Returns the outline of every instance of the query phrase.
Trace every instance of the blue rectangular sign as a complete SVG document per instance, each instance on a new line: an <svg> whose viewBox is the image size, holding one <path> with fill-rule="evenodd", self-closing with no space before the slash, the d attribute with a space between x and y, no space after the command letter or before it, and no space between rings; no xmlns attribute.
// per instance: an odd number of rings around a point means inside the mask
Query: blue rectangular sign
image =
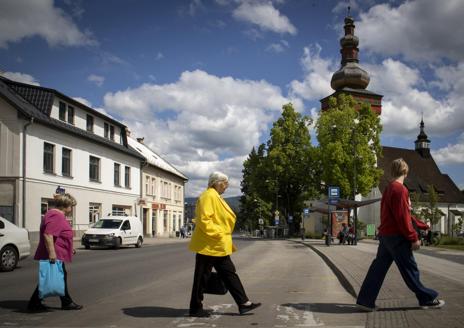
<svg viewBox="0 0 464 328"><path fill-rule="evenodd" d="M338 187L329 187L328 190L328 195L329 199L336 199L340 198L340 188Z"/></svg>

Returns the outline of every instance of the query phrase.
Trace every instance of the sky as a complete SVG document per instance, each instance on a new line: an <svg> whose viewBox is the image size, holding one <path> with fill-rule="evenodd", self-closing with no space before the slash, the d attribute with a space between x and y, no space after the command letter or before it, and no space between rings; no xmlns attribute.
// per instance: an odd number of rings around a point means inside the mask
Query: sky
<svg viewBox="0 0 464 328"><path fill-rule="evenodd" d="M464 189L464 26L464 0L446 0L377 1L371 0L191 0L177 1L125 0L98 1L84 0L0 0L0 71L8 78L55 89L126 124L134 137L144 137L147 145L190 178L186 186L186 196L197 196L206 187L208 175L217 169L230 176L230 185L225 197L239 195L243 164L252 148L268 140L271 125L280 115L284 104L291 102L298 111L317 120L321 99L333 93L329 83L333 73L340 68L339 40L343 34L343 21L349 5L356 25L355 33L359 38L360 66L369 72L371 79L368 90L384 95L381 119L383 126L381 145L413 149L422 116L431 144L432 154L442 173L449 174L459 188ZM309 127L313 144L317 143L313 127Z"/></svg>

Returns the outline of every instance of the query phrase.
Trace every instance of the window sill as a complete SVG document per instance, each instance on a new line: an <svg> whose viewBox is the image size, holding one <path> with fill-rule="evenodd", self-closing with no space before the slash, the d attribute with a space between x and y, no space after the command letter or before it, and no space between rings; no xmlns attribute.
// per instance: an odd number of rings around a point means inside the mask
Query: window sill
<svg viewBox="0 0 464 328"><path fill-rule="evenodd" d="M74 179L74 177L69 175L62 175L63 178L72 179Z"/></svg>
<svg viewBox="0 0 464 328"><path fill-rule="evenodd" d="M57 174L53 172L44 171L43 174L48 175L57 176Z"/></svg>
<svg viewBox="0 0 464 328"><path fill-rule="evenodd" d="M114 187L117 188L122 188L122 186L120 185L116 185L115 183Z"/></svg>
<svg viewBox="0 0 464 328"><path fill-rule="evenodd" d="M99 180L94 180L90 179L89 182L96 183L102 184L100 183L103 183Z"/></svg>

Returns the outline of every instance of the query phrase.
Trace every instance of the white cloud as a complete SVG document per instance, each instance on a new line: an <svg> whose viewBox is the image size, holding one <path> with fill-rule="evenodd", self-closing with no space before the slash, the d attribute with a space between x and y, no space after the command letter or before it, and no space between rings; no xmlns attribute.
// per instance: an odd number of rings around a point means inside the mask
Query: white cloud
<svg viewBox="0 0 464 328"><path fill-rule="evenodd" d="M87 80L94 83L99 87L101 87L103 84L105 80L105 77L93 74L92 74L87 77Z"/></svg>
<svg viewBox="0 0 464 328"><path fill-rule="evenodd" d="M281 40L277 43L273 43L268 46L265 50L269 52L280 53L281 53L287 50L288 47L289 49L289 43L285 40Z"/></svg>
<svg viewBox="0 0 464 328"><path fill-rule="evenodd" d="M461 20L464 15L464 1L458 0L437 1L433 0L414 0L405 2L396 8L386 3L373 6L366 12L360 14L360 19L357 23L356 31L361 41L361 48L387 56L402 55L407 59L416 60L439 60L443 58L449 58L455 60L464 60L464 38L460 37L464 34L464 25Z"/></svg>
<svg viewBox="0 0 464 328"><path fill-rule="evenodd" d="M464 133L462 133L457 144L450 144L443 148L439 149L435 151L432 150L432 155L436 162L440 165L450 165L457 164L461 165L464 164Z"/></svg>
<svg viewBox="0 0 464 328"><path fill-rule="evenodd" d="M229 77L217 77L200 70L183 72L177 82L169 84L144 84L137 88L106 94L104 98L105 109L121 117L130 128L134 137L145 137L146 142L153 149L191 178L201 173L197 183L203 182L200 188L193 179L189 183L188 194L192 195L191 191L203 188L211 168L220 169L227 174L237 178L241 176L243 158L259 143L261 135L268 131L268 127L280 114L282 105L291 100L282 95L280 88L263 81L242 80ZM302 110L302 103L297 98L294 102L295 107ZM186 164L186 159L191 160ZM203 172L201 167L206 167Z"/></svg>
<svg viewBox="0 0 464 328"><path fill-rule="evenodd" d="M304 48L304 54L300 61L305 75L303 81L293 80L290 84L290 94L296 96L301 97L307 100L318 100L323 97L330 95L333 91L330 86L331 77L335 69L335 63L329 59L325 59L320 56L321 49L320 45L316 44Z"/></svg>
<svg viewBox="0 0 464 328"><path fill-rule="evenodd" d="M34 77L28 74L17 72L0 72L0 76L1 75L11 80L15 81L29 84L39 86L40 84Z"/></svg>
<svg viewBox="0 0 464 328"><path fill-rule="evenodd" d="M96 42L89 32L81 32L71 18L59 8L55 7L52 0L34 1L36 0L2 0L2 7L0 11L0 47L7 47L8 43L18 42L25 38L29 37L38 36L44 38L50 46L64 45L65 46L72 46L95 45Z"/></svg>
<svg viewBox="0 0 464 328"><path fill-rule="evenodd" d="M292 35L297 34L297 30L287 17L283 15L275 8L271 2L242 2L233 12L233 17L240 20L259 26L262 30L275 32L281 34L288 33Z"/></svg>
<svg viewBox="0 0 464 328"><path fill-rule="evenodd" d="M164 55L160 52L158 52L155 58L155 60L158 60L156 61L163 59L164 57Z"/></svg>
<svg viewBox="0 0 464 328"><path fill-rule="evenodd" d="M409 66L399 61L391 59L387 59L378 65L363 65L371 75L371 83L368 89L384 95L381 119L384 126L384 134L388 135L409 137L416 136L422 114L426 125L426 131L428 135L445 136L464 130L464 115L462 115L462 102L464 98L464 65L452 68L446 68L437 69L439 78L435 83L443 85L451 81L453 90L441 99L435 98L425 83L420 71ZM445 72L453 71L453 77Z"/></svg>

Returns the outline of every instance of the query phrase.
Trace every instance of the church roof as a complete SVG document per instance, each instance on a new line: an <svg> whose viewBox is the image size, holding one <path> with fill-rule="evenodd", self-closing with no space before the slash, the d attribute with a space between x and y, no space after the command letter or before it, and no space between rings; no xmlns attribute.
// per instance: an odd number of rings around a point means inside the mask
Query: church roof
<svg viewBox="0 0 464 328"><path fill-rule="evenodd" d="M403 158L407 163L409 167L409 172L404 182L404 184L410 192L415 192L419 194L422 202L428 200L427 193L428 185L433 185L438 195L438 201L442 203L464 203L464 195L448 175L441 173L432 156L428 157L422 157L417 151L408 149L383 146L383 157L379 159L378 164L379 168L383 169L384 173L381 178L379 187L382 192L392 179L390 172L390 165L393 160L399 158Z"/></svg>

